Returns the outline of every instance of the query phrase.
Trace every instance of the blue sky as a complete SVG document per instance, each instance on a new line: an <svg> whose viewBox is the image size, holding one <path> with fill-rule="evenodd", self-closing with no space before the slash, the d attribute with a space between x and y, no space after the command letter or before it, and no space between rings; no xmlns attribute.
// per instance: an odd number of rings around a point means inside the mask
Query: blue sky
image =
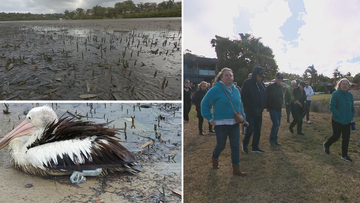
<svg viewBox="0 0 360 203"><path fill-rule="evenodd" d="M261 42L272 49L280 71L302 75L308 66L313 65L318 72L330 77L337 67L342 74L350 72L353 76L360 72L360 1L356 0L273 0L227 0L217 1L195 0L184 0L183 5L183 48L191 50L195 54L210 57L216 57L215 49L211 47L210 41L217 35L234 39L239 39L239 33L250 33L256 38L261 37Z"/></svg>

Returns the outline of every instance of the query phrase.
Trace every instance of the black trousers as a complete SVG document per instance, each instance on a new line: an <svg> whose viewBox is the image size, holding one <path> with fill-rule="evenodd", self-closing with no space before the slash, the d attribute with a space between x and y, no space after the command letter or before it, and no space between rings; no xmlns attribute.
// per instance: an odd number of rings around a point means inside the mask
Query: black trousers
<svg viewBox="0 0 360 203"><path fill-rule="evenodd" d="M348 156L348 148L350 136L350 133L351 123L344 125L335 121L332 118L332 123L333 133L332 137L329 138L325 144L326 147L329 147L339 139L341 134L342 134L342 157L344 157Z"/></svg>
<svg viewBox="0 0 360 203"><path fill-rule="evenodd" d="M302 110L298 109L292 109L293 120L289 127L292 128L296 125L297 125L297 132L298 134L302 132L302 128L304 113Z"/></svg>
<svg viewBox="0 0 360 203"><path fill-rule="evenodd" d="M184 108L183 113L184 119L185 121L189 121L189 116L188 116L191 109L191 103L184 103Z"/></svg>
<svg viewBox="0 0 360 203"><path fill-rule="evenodd" d="M200 133L204 132L203 131L203 123L204 119L201 114L201 113L200 109L199 112L197 109L198 124L198 128ZM209 127L209 131L212 131L212 124L211 126L210 122L208 122Z"/></svg>
<svg viewBox="0 0 360 203"><path fill-rule="evenodd" d="M306 102L306 111L305 109L306 120L309 121L309 114L310 110L311 100L309 101L308 99Z"/></svg>

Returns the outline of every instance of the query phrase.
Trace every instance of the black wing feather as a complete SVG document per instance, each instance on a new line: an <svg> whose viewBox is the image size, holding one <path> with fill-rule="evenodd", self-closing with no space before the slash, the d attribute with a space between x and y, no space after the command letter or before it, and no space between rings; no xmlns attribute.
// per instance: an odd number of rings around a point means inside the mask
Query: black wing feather
<svg viewBox="0 0 360 203"><path fill-rule="evenodd" d="M57 156L57 163L51 160L46 166L44 163L44 167L55 170L79 171L84 170L91 170L99 168L120 168L125 166L123 165L136 166L136 159L134 155L119 143L120 140L115 136L117 133L116 131L122 129L110 129L106 127L108 123L97 124L89 121L75 121L71 118L64 117L66 118L60 118L57 123L53 122L47 125L42 136L29 146L27 147L30 148L44 144L59 141L75 139L84 139L90 136L96 136L92 143L91 151L90 153L91 159L85 159L86 156L82 153L80 158L84 158L85 163L77 163L75 158L73 162L70 156L74 157L77 155L73 154L63 154L62 157Z"/></svg>

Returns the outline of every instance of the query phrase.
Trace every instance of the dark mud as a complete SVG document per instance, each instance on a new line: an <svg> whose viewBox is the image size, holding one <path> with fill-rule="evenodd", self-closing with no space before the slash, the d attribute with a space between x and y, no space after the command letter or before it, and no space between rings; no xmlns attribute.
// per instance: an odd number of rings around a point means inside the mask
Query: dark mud
<svg viewBox="0 0 360 203"><path fill-rule="evenodd" d="M181 18L156 18L154 19L122 19L100 20L52 21L4 22L0 22L0 99L5 100L80 100L84 99L93 100L181 100Z"/></svg>
<svg viewBox="0 0 360 203"><path fill-rule="evenodd" d="M104 177L88 177L84 183L76 185L71 183L68 176L42 177L28 175L12 167L7 147L0 151L0 189L2 193L1 197L4 202L160 202L181 202L181 196L175 193L181 190L182 177L181 172L181 122L181 104L122 104L118 103L74 104L68 103L54 104L48 104L53 107L59 116L70 116L75 115L84 120L89 120L101 123L114 121L108 126L118 128L126 127L126 131L121 131L118 137L122 140L122 144L136 155L137 159L144 170L137 175L132 175L126 172L111 174ZM0 113L0 136L4 135L23 120L28 110L36 106L45 104L18 104L10 103L9 108L10 114ZM1 110L6 110L5 105L1 104ZM133 123L131 117L135 117Z"/></svg>

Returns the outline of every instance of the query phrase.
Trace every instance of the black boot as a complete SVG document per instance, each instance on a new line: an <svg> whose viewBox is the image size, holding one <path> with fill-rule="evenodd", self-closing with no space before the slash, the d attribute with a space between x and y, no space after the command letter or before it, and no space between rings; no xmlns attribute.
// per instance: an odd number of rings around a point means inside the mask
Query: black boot
<svg viewBox="0 0 360 203"><path fill-rule="evenodd" d="M212 128L212 126L209 121L209 133L215 133L215 132Z"/></svg>

